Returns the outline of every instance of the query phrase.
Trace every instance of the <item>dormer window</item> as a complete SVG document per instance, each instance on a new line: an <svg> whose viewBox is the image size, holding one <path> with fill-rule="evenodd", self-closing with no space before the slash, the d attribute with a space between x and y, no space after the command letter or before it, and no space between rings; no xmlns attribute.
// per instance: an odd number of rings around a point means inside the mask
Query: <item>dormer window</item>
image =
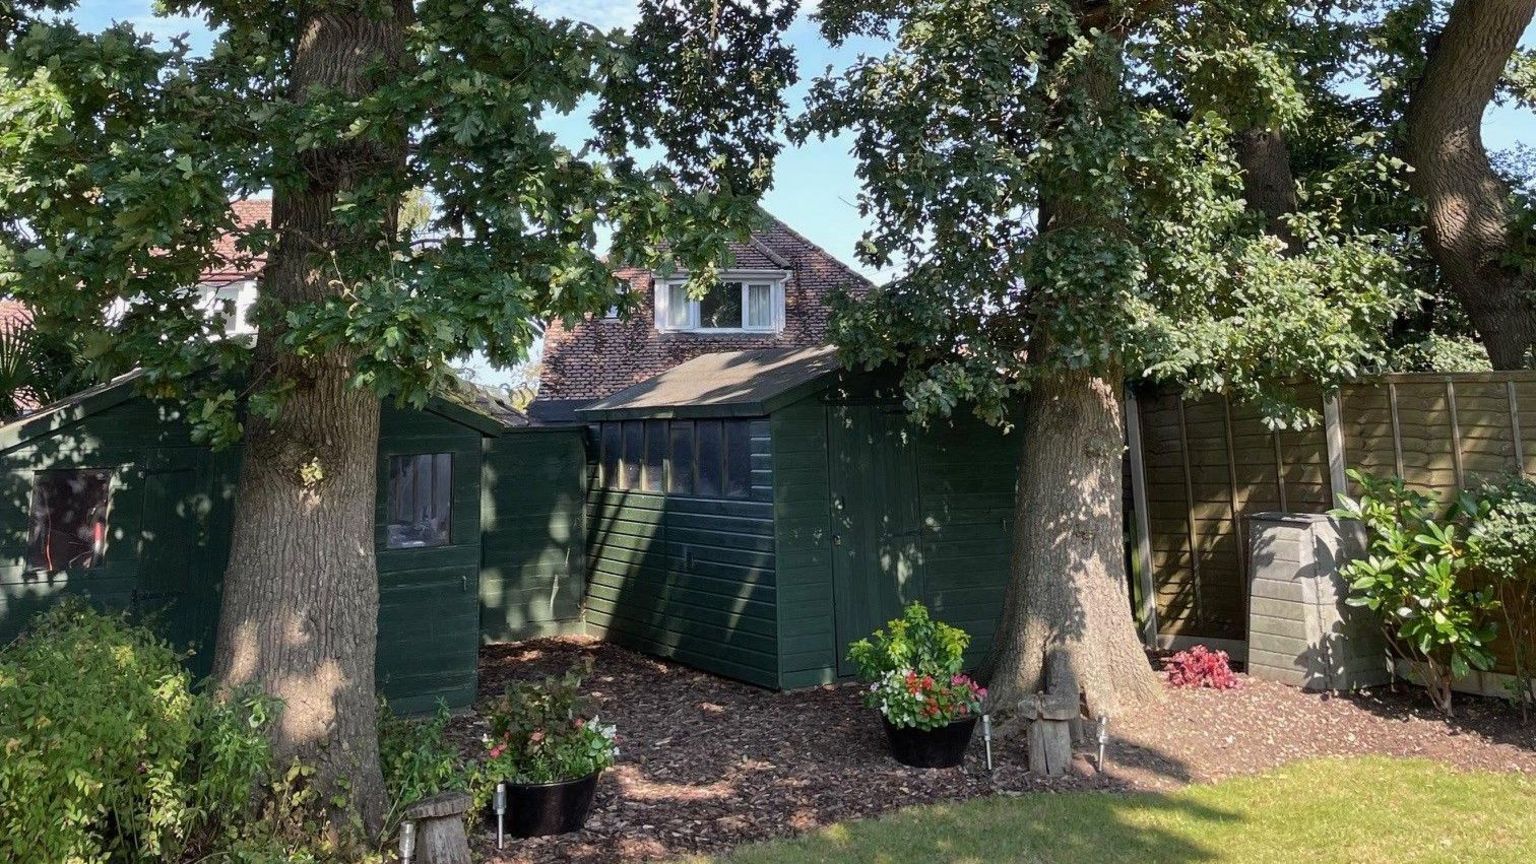
<svg viewBox="0 0 1536 864"><path fill-rule="evenodd" d="M729 272L703 297L695 299L688 296L685 277L657 281L656 290L656 325L659 330L673 332L775 332L783 328L784 316L784 285L786 274L779 272Z"/></svg>

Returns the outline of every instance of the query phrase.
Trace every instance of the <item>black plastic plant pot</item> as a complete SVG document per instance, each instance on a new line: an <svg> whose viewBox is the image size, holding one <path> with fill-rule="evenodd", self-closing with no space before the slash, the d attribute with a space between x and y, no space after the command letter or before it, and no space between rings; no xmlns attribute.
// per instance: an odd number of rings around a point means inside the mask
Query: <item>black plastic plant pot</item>
<svg viewBox="0 0 1536 864"><path fill-rule="evenodd" d="M507 837L524 838L571 833L582 829L589 816L601 770L583 778L546 784L530 785L507 783L507 810L504 820L504 829ZM490 829L494 832L496 821L494 805L487 805L486 812Z"/></svg>
<svg viewBox="0 0 1536 864"><path fill-rule="evenodd" d="M978 717L973 717L955 721L946 726L930 730L909 727L899 728L893 725L882 715L882 719L892 755L898 762L908 766L922 768L953 768L961 765L975 728Z"/></svg>

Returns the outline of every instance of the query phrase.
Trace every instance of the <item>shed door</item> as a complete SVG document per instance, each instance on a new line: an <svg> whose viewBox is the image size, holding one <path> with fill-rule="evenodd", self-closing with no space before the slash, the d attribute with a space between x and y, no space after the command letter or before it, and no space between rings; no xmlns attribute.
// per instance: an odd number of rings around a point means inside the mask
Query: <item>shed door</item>
<svg viewBox="0 0 1536 864"><path fill-rule="evenodd" d="M846 646L899 615L904 604L922 598L920 558L920 521L917 495L915 446L904 414L880 405L833 406L829 416L829 449L833 538L833 570L840 676L855 672L846 658Z"/></svg>
<svg viewBox="0 0 1536 864"><path fill-rule="evenodd" d="M206 525L210 503L207 488L208 452L191 449L153 451L146 455L142 484L143 493L139 537L139 565L132 600L135 611L154 614L161 624L160 629L177 649L196 648L190 666L199 677L210 671L219 601L217 591L222 572L201 572L201 568L210 566L204 559Z"/></svg>

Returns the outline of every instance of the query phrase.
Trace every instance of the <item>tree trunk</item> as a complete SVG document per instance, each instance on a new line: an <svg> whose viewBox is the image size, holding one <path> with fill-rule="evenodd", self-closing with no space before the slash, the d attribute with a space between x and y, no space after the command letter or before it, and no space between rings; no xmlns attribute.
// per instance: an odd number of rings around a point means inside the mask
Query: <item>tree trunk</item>
<svg viewBox="0 0 1536 864"><path fill-rule="evenodd" d="M1481 135L1481 120L1518 40L1536 13L1536 0L1457 0L1441 33L1432 44L1424 72L1412 96L1407 114L1407 160L1415 169L1409 178L1413 191L1427 203L1426 244L1479 333L1495 369L1523 368L1536 333L1536 312L1528 295L1534 286L1504 259L1511 249L1509 187L1492 171Z"/></svg>
<svg viewBox="0 0 1536 864"><path fill-rule="evenodd" d="M378 603L374 526L380 400L374 393L349 387L354 356L337 350L303 360L281 349L281 322L261 331L254 379L291 381L293 390L272 420L252 415L247 423L230 560L225 579L213 677L223 691L253 685L285 702L271 738L280 765L296 759L315 768L314 783L326 802L339 795L350 803L332 812L333 826L341 827L358 818L371 835L382 826L385 804L377 745L374 673ZM304 180L276 185L272 215L278 238L261 281L264 302L283 307L322 300L341 291L333 258L351 260L377 254L378 242L395 234L394 204L379 222L364 228L339 226L332 211L340 195L380 176L398 175L404 167L403 133L391 143L329 142L301 154ZM403 63L403 31L412 9L408 0L367 12L364 2L306 6L293 65L290 99L302 104L318 91L333 90L355 99L377 87L378 76Z"/></svg>
<svg viewBox="0 0 1536 864"><path fill-rule="evenodd" d="M1086 372L1068 372L1045 377L1031 391L1020 427L1022 446L1013 530L1012 577L1004 599L1003 618L989 659L991 702L1007 708L1041 689L1050 656L1061 654L1084 693L1091 716L1116 716L1129 705L1158 697L1160 689L1136 633L1127 592L1122 511L1122 481L1124 441L1121 386Z"/></svg>
<svg viewBox="0 0 1536 864"><path fill-rule="evenodd" d="M1290 152L1283 133L1276 129L1254 128L1238 133L1235 143L1237 160L1243 172L1244 198L1249 209L1266 217L1268 231L1281 240L1288 250L1294 243L1294 238L1283 217L1294 212L1298 207L1297 189L1290 161Z"/></svg>

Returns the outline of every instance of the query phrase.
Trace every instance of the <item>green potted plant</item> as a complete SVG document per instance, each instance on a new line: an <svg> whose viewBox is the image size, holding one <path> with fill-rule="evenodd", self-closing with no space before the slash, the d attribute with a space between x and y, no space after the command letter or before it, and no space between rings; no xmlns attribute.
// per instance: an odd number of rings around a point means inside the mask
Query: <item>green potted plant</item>
<svg viewBox="0 0 1536 864"><path fill-rule="evenodd" d="M601 724L579 692L583 679L590 671L590 663L558 676L535 682L514 682L494 704L488 714L490 728L482 772L493 788L498 781L506 784L505 831L516 838L568 833L581 830L589 814L601 771L613 764L618 754L615 726ZM494 821L495 813L492 804L486 814Z"/></svg>
<svg viewBox="0 0 1536 864"><path fill-rule="evenodd" d="M867 686L864 703L880 713L893 758L911 767L946 768L961 765L983 705L986 691L961 671L962 655L971 638L962 630L934 620L922 604L914 602L884 628L850 646L849 655Z"/></svg>

